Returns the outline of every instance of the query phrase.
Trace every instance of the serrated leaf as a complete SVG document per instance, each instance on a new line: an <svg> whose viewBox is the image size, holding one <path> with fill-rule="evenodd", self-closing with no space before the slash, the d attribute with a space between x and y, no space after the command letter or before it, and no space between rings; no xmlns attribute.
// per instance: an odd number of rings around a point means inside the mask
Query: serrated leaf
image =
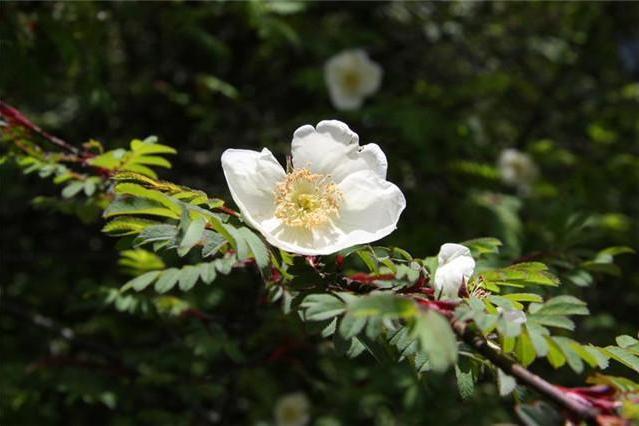
<svg viewBox="0 0 639 426"><path fill-rule="evenodd" d="M378 272L377 263L375 259L373 257L368 248L365 248L357 251L358 257L362 260L369 270L371 272L377 273Z"/></svg>
<svg viewBox="0 0 639 426"><path fill-rule="evenodd" d="M149 143L148 137L147 140L143 141L136 139L131 141L130 148L138 154L175 154L177 151L173 148L169 146L156 143Z"/></svg>
<svg viewBox="0 0 639 426"><path fill-rule="evenodd" d="M209 263L203 263L198 265L198 269L202 280L204 283L209 284L213 282L217 276L216 265L213 261Z"/></svg>
<svg viewBox="0 0 639 426"><path fill-rule="evenodd" d="M606 355L605 351L600 348L594 346L590 344L582 347L589 353L596 359L598 367L601 369L605 369L608 367L609 363L608 359L610 358Z"/></svg>
<svg viewBox="0 0 639 426"><path fill-rule="evenodd" d="M155 290L160 293L165 293L172 289L176 284L179 278L180 270L176 268L171 268L162 272L155 284L154 287Z"/></svg>
<svg viewBox="0 0 639 426"><path fill-rule="evenodd" d="M168 241L172 242L176 239L177 233L177 228L175 225L163 224L159 224L155 225L149 226L142 231L135 240L135 244L138 245L146 244L152 242L164 241Z"/></svg>
<svg viewBox="0 0 639 426"><path fill-rule="evenodd" d="M153 226L159 222L141 218L121 216L122 217L117 217L105 224L101 231L113 236L121 236L137 234L149 227Z"/></svg>
<svg viewBox="0 0 639 426"><path fill-rule="evenodd" d="M508 395L514 391L516 387L516 380L511 376L507 374L498 368L497 371L497 378L499 393L499 395L503 397Z"/></svg>
<svg viewBox="0 0 639 426"><path fill-rule="evenodd" d="M639 373L639 358L631 353L625 349L619 347L613 346L608 346L604 348L609 356L615 360Z"/></svg>
<svg viewBox="0 0 639 426"><path fill-rule="evenodd" d="M616 337L616 342L618 346L625 349L632 346L639 344L639 340L638 340L631 336L627 335L621 335Z"/></svg>
<svg viewBox="0 0 639 426"><path fill-rule="evenodd" d="M366 318L357 317L351 314L347 314L340 320L339 331L344 339L350 339L354 337L362 331L367 322Z"/></svg>
<svg viewBox="0 0 639 426"><path fill-rule="evenodd" d="M203 258L211 256L215 254L219 251L221 247L225 245L228 242L218 233L213 231L205 230L203 240L203 247L201 253L201 255Z"/></svg>
<svg viewBox="0 0 639 426"><path fill-rule="evenodd" d="M126 196L128 197L118 197L106 208L103 214L103 217L108 218L120 215L148 215L164 217L175 219L179 219L179 215L156 201L143 198L134 198Z"/></svg>
<svg viewBox="0 0 639 426"><path fill-rule="evenodd" d="M191 265L187 265L180 270L179 279L178 278L179 284L179 288L183 291L187 291L191 289L196 283L199 277L199 269Z"/></svg>
<svg viewBox="0 0 639 426"><path fill-rule="evenodd" d="M590 314L585 302L582 301L573 296L567 295L561 295L548 300L543 304L531 304L528 311L537 315L585 315Z"/></svg>
<svg viewBox="0 0 639 426"><path fill-rule="evenodd" d="M488 237L484 237L465 241L458 244L464 245L469 248L471 252L472 256L476 258L486 254L499 253L499 247L502 246L502 242L495 238Z"/></svg>
<svg viewBox="0 0 639 426"><path fill-rule="evenodd" d="M178 247L178 255L182 257L186 255L195 245L199 243L202 238L207 222L203 216L199 215L192 219L190 217L188 210L184 209L180 225L181 235Z"/></svg>
<svg viewBox="0 0 639 426"><path fill-rule="evenodd" d="M270 264L270 254L266 246L262 240L254 233L250 229L243 227L238 229L239 233L246 242L248 246L250 253L255 260L259 268L262 269L266 267Z"/></svg>
<svg viewBox="0 0 639 426"><path fill-rule="evenodd" d="M507 294L503 296L503 297L513 301L522 302L535 302L539 303L543 302L543 298L540 295L532 293L510 293L512 294Z"/></svg>
<svg viewBox="0 0 639 426"><path fill-rule="evenodd" d="M516 343L515 348L515 353L518 359L523 365L527 367L534 361L536 357L536 353L535 348L532 342L531 338L525 329L519 336Z"/></svg>
<svg viewBox="0 0 639 426"><path fill-rule="evenodd" d="M418 340L421 348L428 357L431 367L434 371L443 372L450 366L455 364L457 360L457 342L454 334L448 321L441 315L432 310L428 310L422 315L417 316L414 323L412 331L413 336Z"/></svg>
<svg viewBox="0 0 639 426"><path fill-rule="evenodd" d="M136 291L142 291L147 287L157 278L161 271L150 271L133 279L129 281L122 287L122 292L132 288Z"/></svg>
<svg viewBox="0 0 639 426"><path fill-rule="evenodd" d="M140 164L157 166L158 167L171 168L171 163L163 157L157 156L148 155L144 155L139 157L135 159L135 163Z"/></svg>
<svg viewBox="0 0 639 426"><path fill-rule="evenodd" d="M345 311L345 306L344 302L334 295L328 294L313 294L306 296L300 305L304 310L305 319L308 321L321 321L329 319L341 314Z"/></svg>
<svg viewBox="0 0 639 426"><path fill-rule="evenodd" d="M515 409L524 426L558 426L564 424L565 420L559 412L550 405L542 401L531 404L518 404Z"/></svg>
<svg viewBox="0 0 639 426"><path fill-rule="evenodd" d="M62 197L65 198L71 198L83 190L84 186L84 182L82 181L74 181L70 183L62 190Z"/></svg>
<svg viewBox="0 0 639 426"><path fill-rule="evenodd" d="M140 197L155 201L177 214L180 214L182 209L176 201L169 196L159 191L148 189L135 183L120 183L115 186L115 193L123 195L129 195L137 197Z"/></svg>
<svg viewBox="0 0 639 426"><path fill-rule="evenodd" d="M579 355L573 348L571 344L573 342L571 339L560 336L554 336L550 338L555 341L563 353L571 369L577 373L581 373L584 367L583 363Z"/></svg>
<svg viewBox="0 0 639 426"><path fill-rule="evenodd" d="M391 293L378 293L360 297L348 304L348 312L355 317L372 317L397 318L410 318L416 316L419 312L416 303L410 299Z"/></svg>
<svg viewBox="0 0 639 426"><path fill-rule="evenodd" d="M456 377L458 390L460 394L461 398L465 400L470 398L474 393L475 383L475 379L471 368L470 367L465 371L462 370L459 365L455 365L455 371Z"/></svg>
<svg viewBox="0 0 639 426"><path fill-rule="evenodd" d="M566 358L558 344L553 340L549 337L545 337L546 341L548 345L549 349L547 356L548 361L554 368L558 368L564 365L566 361Z"/></svg>
<svg viewBox="0 0 639 426"><path fill-rule="evenodd" d="M549 334L546 328L534 323L528 322L525 326L526 330L537 355L541 357L545 357L548 353L549 349L545 338L543 337Z"/></svg>

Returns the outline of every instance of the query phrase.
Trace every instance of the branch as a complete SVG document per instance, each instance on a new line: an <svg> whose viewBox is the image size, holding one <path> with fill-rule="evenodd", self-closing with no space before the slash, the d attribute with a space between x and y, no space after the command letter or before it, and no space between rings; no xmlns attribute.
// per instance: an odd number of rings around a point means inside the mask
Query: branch
<svg viewBox="0 0 639 426"><path fill-rule="evenodd" d="M454 331L461 339L472 347L486 358L493 364L506 373L514 377L519 383L537 391L559 407L564 409L571 413L572 417L583 420L590 424L596 424L597 417L600 413L597 409L587 403L571 397L562 391L561 389L525 368L489 345L487 340L469 324L455 319L451 324Z"/></svg>
<svg viewBox="0 0 639 426"><path fill-rule="evenodd" d="M76 155L80 155L81 153L79 149L59 138L46 132L23 115L19 110L0 100L0 117L4 118L9 122L25 128L39 135L53 144Z"/></svg>

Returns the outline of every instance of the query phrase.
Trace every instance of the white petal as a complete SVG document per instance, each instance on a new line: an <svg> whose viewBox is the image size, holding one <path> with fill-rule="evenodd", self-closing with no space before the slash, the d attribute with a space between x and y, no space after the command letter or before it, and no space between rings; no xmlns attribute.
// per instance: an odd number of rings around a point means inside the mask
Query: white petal
<svg viewBox="0 0 639 426"><path fill-rule="evenodd" d="M376 63L368 60L364 66L362 82L362 95L370 95L378 91L381 85L382 76L383 72L381 67Z"/></svg>
<svg viewBox="0 0 639 426"><path fill-rule="evenodd" d="M451 243L444 243L440 248L438 256L438 261L440 265L447 263L452 260L462 256L471 257L471 253L468 247L459 244Z"/></svg>
<svg viewBox="0 0 639 426"><path fill-rule="evenodd" d="M275 201L274 192L276 184L285 178L285 171L268 149L264 148L261 152L249 150L233 149L227 149L223 154L221 160L225 176L233 199L247 222L261 231L263 222L274 217Z"/></svg>
<svg viewBox="0 0 639 426"><path fill-rule="evenodd" d="M459 289L464 282L468 282L474 271L475 266L475 262L470 253L469 249L463 245L448 243L441 246L438 256L439 264L434 277L434 284L435 292L443 299L458 299L458 293Z"/></svg>
<svg viewBox="0 0 639 426"><path fill-rule="evenodd" d="M337 110L344 111L350 111L359 109L363 103L364 98L360 95L350 93L345 91L339 86L330 86L329 89L329 94L333 105Z"/></svg>
<svg viewBox="0 0 639 426"><path fill-rule="evenodd" d="M262 232L269 243L284 250L305 255L327 255L355 245L367 243L381 239L395 230L400 215L406 204L405 198L397 186L382 179L373 172L369 170L359 172L349 176L339 186L344 196L343 204L340 210L340 216L333 223L317 229L311 230L287 226L277 219L264 222Z"/></svg>
<svg viewBox="0 0 639 426"><path fill-rule="evenodd" d="M298 168L308 168L315 173L330 175L336 183L339 183L350 174L363 170L371 170L381 178L385 180L387 168L387 160L382 150L375 144L369 144L359 147L359 136L347 127L345 123L335 120L327 120L319 123L316 129L309 125L302 126L295 131L292 143L292 156L294 166Z"/></svg>

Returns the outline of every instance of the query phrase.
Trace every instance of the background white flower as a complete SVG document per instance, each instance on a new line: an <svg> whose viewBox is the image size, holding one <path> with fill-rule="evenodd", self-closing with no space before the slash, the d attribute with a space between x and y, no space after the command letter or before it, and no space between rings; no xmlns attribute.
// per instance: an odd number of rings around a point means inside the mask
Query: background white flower
<svg viewBox="0 0 639 426"><path fill-rule="evenodd" d="M307 397L302 392L298 392L281 396L276 403L274 412L275 420L277 426L304 426L309 422L310 418L309 412L310 404Z"/></svg>
<svg viewBox="0 0 639 426"><path fill-rule="evenodd" d="M222 166L232 196L247 222L263 234L270 244L288 251L306 255L319 255L330 254L351 246L375 241L393 232L406 203L404 196L398 187L386 180L387 159L377 144L359 145L359 136L338 120L321 121L316 127L306 124L295 131L292 143L292 157L293 169L288 175L267 148L260 151L229 149L222 154Z"/></svg>
<svg viewBox="0 0 639 426"><path fill-rule="evenodd" d="M498 165L502 179L508 185L516 186L520 191L525 193L529 191L531 185L536 179L538 175L538 170L536 165L529 155L521 152L515 149L506 149L501 152L499 159Z"/></svg>
<svg viewBox="0 0 639 426"><path fill-rule="evenodd" d="M366 52L360 49L353 49L344 51L332 57L326 62L324 71L325 79L333 105L340 110L352 110L357 109L362 105L364 98L373 94L379 89L381 83L382 73L382 68L376 63L370 60Z"/></svg>
<svg viewBox="0 0 639 426"><path fill-rule="evenodd" d="M447 299L454 300L458 299L458 293L462 284L467 282L474 272L475 262L468 248L460 244L446 243L441 246L438 256L438 267L435 273L434 282L435 294L442 299Z"/></svg>

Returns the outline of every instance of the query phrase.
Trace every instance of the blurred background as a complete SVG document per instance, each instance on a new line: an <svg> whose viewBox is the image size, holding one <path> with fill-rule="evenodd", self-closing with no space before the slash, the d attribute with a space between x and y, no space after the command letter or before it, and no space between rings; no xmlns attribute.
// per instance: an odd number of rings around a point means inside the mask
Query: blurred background
<svg viewBox="0 0 639 426"><path fill-rule="evenodd" d="M593 267L590 263L604 246L639 246L639 7L631 3L380 2L370 3L217 2L175 3L3 2L0 8L0 96L48 131L76 145L95 138L110 149L152 134L178 150L172 169L160 176L229 200L219 160L226 148L270 149L284 162L295 128L327 119L341 119L359 134L362 143L379 143L389 159L389 179L404 190L408 204L397 229L384 243L397 245L417 256L433 255L444 242L494 235L504 241L504 258L550 261L564 285L546 291L573 294L587 301L593 314L581 322L573 338L605 346L618 334L638 334L639 272L635 255L619 256L618 267ZM139 425L276 424L274 412L287 394L302 395L309 408L309 423L323 426L361 424L489 424L514 421L511 399L500 400L490 377L462 407L453 374L417 378L409 365L380 365L367 354L348 361L278 306L265 304L259 278L246 271L179 297L216 318L206 324L171 314L171 307L140 295L123 298L113 294L128 278L117 266L116 241L100 234L102 220L74 205L86 224L33 198L60 193L58 187L7 164L0 166L2 238L1 282L0 421L3 425L86 424ZM336 109L326 83L325 64L337 54L359 48L383 71L379 88L363 98L359 109ZM541 359L532 369L564 385L583 383L583 379L566 370L554 371ZM72 345L58 333L63 327L73 331L79 343ZM34 312L42 317L40 325L28 319Z"/></svg>

